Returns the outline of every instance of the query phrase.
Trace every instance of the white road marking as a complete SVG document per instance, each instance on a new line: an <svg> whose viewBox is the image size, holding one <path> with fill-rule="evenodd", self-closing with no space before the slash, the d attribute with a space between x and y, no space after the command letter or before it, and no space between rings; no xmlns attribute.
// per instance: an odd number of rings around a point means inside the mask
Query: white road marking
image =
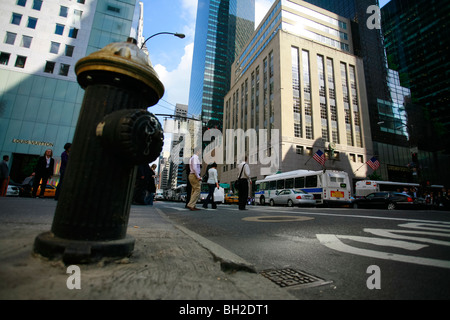
<svg viewBox="0 0 450 320"><path fill-rule="evenodd" d="M450 246L450 242L446 241L438 240L427 238L419 237L405 236L396 234L396 233L407 234L414 234L434 236L450 237L450 234L433 232L409 231L411 230L393 230L379 229L375 229L366 228L364 231L375 235L397 239L409 240L428 243L439 245Z"/></svg>
<svg viewBox="0 0 450 320"><path fill-rule="evenodd" d="M428 247L428 245L419 244L396 240L379 238L354 236L338 235L337 237L341 239L345 239L376 245L381 246L401 248L402 249L413 251L419 250L423 248Z"/></svg>
<svg viewBox="0 0 450 320"><path fill-rule="evenodd" d="M331 249L347 253L363 256L374 258L403 262L422 265L429 266L445 268L450 269L450 261L418 257L395 254L390 253L364 249L353 247L349 245L345 244L339 240L339 236L328 234L318 234L316 235L320 242Z"/></svg>

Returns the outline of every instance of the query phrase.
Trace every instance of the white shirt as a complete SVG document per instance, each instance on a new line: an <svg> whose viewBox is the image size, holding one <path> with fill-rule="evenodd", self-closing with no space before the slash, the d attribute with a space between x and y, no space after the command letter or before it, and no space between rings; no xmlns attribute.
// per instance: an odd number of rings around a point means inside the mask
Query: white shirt
<svg viewBox="0 0 450 320"><path fill-rule="evenodd" d="M218 174L216 169L214 168L210 168L208 171L208 178L207 183L210 184L214 184L218 183Z"/></svg>
<svg viewBox="0 0 450 320"><path fill-rule="evenodd" d="M245 161L238 165L238 174L237 178L239 178L240 172L241 174L242 166L244 166L244 170L242 172L241 179L245 179L250 180L250 169L248 164Z"/></svg>
<svg viewBox="0 0 450 320"><path fill-rule="evenodd" d="M199 158L195 153L190 159L190 172L194 174L200 179L200 162Z"/></svg>

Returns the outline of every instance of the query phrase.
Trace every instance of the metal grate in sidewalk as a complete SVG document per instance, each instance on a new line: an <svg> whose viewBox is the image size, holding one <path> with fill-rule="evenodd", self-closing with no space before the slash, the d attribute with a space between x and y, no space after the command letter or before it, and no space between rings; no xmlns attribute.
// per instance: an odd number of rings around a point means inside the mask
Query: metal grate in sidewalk
<svg viewBox="0 0 450 320"><path fill-rule="evenodd" d="M331 281L327 281L312 275L305 272L293 270L293 269L288 268L286 269L279 269L277 270L273 269L261 271L260 274L266 278L270 280L279 286L283 288L288 287L301 287L299 288L313 287L331 283Z"/></svg>

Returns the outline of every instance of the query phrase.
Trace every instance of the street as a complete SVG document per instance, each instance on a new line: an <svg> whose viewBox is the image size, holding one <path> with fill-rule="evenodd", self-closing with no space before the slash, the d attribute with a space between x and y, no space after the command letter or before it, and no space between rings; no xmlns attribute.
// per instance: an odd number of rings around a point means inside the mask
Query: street
<svg viewBox="0 0 450 320"><path fill-rule="evenodd" d="M340 208L300 208L248 206L246 211L239 211L236 205L219 205L217 210L190 211L184 208L184 203L156 201L153 206L131 206L128 234L136 238L136 246L129 262L122 264L108 263L101 265L81 266L82 290L71 291L66 288L67 274L63 266L34 257L30 254L34 239L37 235L50 229L56 204L53 199L6 198L1 201L1 248L0 296L9 299L162 299L219 299L283 300L295 298L301 300L426 300L431 299L448 300L450 284L450 213L445 211L372 210ZM257 274L241 269L224 270L218 262L228 259L251 267Z"/></svg>
<svg viewBox="0 0 450 320"><path fill-rule="evenodd" d="M248 210L240 212L236 205L220 205L216 211L211 209L192 212L184 208L184 204L173 202L158 202L154 206L172 220L229 250L255 266L256 270L273 281L289 273L299 273L312 279L308 285L304 285L294 277L288 277L288 281L281 285L299 299L450 299L450 276L450 213L445 211L417 210L380 210L337 208L300 208L247 206Z"/></svg>

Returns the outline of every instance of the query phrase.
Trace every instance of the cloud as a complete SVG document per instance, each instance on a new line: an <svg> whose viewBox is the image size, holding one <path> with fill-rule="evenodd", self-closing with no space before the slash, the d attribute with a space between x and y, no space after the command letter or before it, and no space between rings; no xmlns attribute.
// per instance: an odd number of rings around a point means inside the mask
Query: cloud
<svg viewBox="0 0 450 320"><path fill-rule="evenodd" d="M270 8L274 2L274 0L256 0L255 5L255 27L258 27L259 24L267 13Z"/></svg>
<svg viewBox="0 0 450 320"><path fill-rule="evenodd" d="M154 66L155 71L156 71L165 87L165 94L163 99L174 103L188 104L188 100L190 81L193 51L194 43L190 43L184 47L184 54L181 58L177 68L169 72L166 67L160 64Z"/></svg>

